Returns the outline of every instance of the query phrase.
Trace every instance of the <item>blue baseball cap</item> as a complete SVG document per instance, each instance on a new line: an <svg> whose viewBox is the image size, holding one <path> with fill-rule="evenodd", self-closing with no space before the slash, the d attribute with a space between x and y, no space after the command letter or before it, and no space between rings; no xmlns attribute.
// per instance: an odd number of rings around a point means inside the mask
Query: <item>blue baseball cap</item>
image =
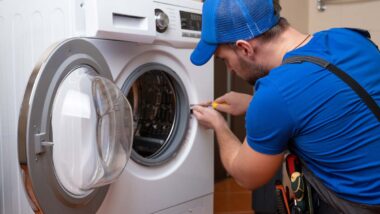
<svg viewBox="0 0 380 214"><path fill-rule="evenodd" d="M279 17L275 13L273 5L273 0L206 0L203 6L202 25L202 30L201 39L192 53L190 59L192 63L199 66L207 63L215 52L219 44L228 43L233 43L240 39L247 40L257 37L270 29L279 22Z"/></svg>

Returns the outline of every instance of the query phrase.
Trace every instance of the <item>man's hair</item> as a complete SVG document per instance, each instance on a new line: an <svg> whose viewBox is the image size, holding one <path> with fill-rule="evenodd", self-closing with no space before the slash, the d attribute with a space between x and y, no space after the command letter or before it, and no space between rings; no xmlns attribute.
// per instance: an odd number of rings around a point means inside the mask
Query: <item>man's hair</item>
<svg viewBox="0 0 380 214"><path fill-rule="evenodd" d="M273 5L275 14L280 17L281 17L278 23L269 30L264 33L257 38L260 38L262 42L267 42L275 38L281 34L281 33L287 29L289 25L288 21L284 18L280 16L281 9L282 9L280 4L279 1L280 0L273 0Z"/></svg>

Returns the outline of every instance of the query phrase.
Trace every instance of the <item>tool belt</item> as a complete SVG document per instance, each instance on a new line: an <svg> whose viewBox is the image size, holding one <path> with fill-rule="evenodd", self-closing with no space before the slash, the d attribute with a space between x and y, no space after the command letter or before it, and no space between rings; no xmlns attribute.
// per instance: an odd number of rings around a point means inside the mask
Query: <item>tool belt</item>
<svg viewBox="0 0 380 214"><path fill-rule="evenodd" d="M369 205L352 202L338 197L335 193L330 190L308 169L306 165L293 154L289 154L286 158L286 169L291 181L291 188L293 191L294 196L290 199L289 192L280 184L276 185L276 193L278 201L277 204L277 213L282 214L333 214L337 213L354 214L376 214L380 213L380 205ZM280 192L284 193L280 199ZM279 190L284 188L284 191Z"/></svg>

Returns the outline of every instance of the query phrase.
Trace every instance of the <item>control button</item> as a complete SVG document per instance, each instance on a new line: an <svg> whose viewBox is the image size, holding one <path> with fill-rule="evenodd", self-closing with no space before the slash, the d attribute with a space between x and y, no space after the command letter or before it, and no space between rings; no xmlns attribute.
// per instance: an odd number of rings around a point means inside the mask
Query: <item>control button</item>
<svg viewBox="0 0 380 214"><path fill-rule="evenodd" d="M182 37L198 38L201 38L201 34L197 33L194 33L182 32Z"/></svg>
<svg viewBox="0 0 380 214"><path fill-rule="evenodd" d="M156 30L161 33L165 32L167 29L169 25L169 19L168 15L161 10L159 9L155 9L155 14L156 26Z"/></svg>

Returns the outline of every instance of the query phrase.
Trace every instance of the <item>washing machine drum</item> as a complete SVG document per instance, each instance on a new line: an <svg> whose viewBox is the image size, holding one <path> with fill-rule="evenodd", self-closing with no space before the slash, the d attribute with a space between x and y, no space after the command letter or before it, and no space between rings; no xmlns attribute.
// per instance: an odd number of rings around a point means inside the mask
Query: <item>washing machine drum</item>
<svg viewBox="0 0 380 214"><path fill-rule="evenodd" d="M149 63L140 66L132 72L123 85L122 90L127 97L133 109L134 127L134 138L132 155L131 156L134 161L147 166L155 166L164 164L175 157L184 142L184 138L187 132L190 112L188 97L185 87L182 80L175 71L165 65L157 63Z"/></svg>
<svg viewBox="0 0 380 214"><path fill-rule="evenodd" d="M149 72L144 74L135 81L128 95L128 99L133 107L134 113L135 130L134 131L135 135L133 147L138 154L144 157L151 157L158 153L160 149L164 147L171 132L172 131L176 121L174 121L175 115L176 99L174 87L170 81L169 77L161 71L155 72L157 73Z"/></svg>
<svg viewBox="0 0 380 214"><path fill-rule="evenodd" d="M48 51L36 66L31 76L25 93L19 118L18 139L19 160L25 180L25 187L35 212L52 213L95 213L104 199L108 189L108 185L118 178L129 160L132 149L133 127L132 109L126 97L112 81L111 73L104 58L97 48L87 39L71 39L58 44Z"/></svg>

